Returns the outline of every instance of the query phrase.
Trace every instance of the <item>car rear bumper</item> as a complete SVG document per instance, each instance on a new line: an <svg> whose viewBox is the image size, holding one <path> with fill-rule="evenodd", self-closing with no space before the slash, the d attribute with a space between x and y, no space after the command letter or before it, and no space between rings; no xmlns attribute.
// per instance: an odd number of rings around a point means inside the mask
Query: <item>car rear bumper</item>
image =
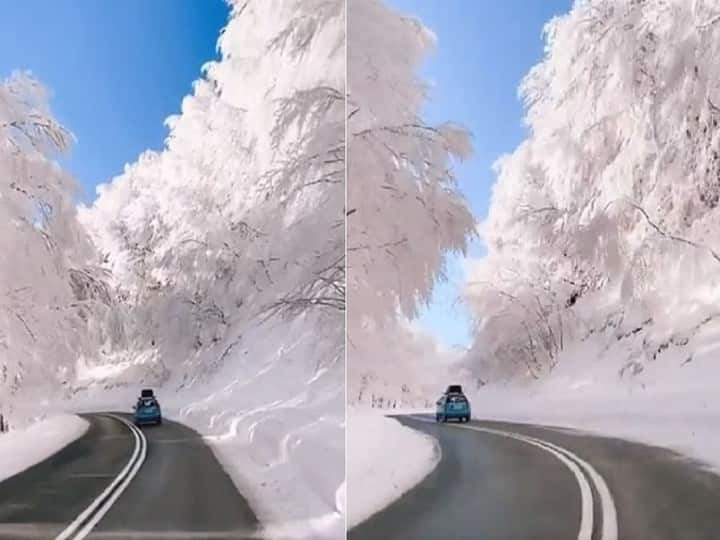
<svg viewBox="0 0 720 540"><path fill-rule="evenodd" d="M162 417L159 415L157 416L150 416L134 417L134 421L136 425L140 425L155 424L160 422Z"/></svg>
<svg viewBox="0 0 720 540"><path fill-rule="evenodd" d="M443 416L447 418L461 418L470 417L470 411L465 410L467 411L446 411L443 413L439 413Z"/></svg>

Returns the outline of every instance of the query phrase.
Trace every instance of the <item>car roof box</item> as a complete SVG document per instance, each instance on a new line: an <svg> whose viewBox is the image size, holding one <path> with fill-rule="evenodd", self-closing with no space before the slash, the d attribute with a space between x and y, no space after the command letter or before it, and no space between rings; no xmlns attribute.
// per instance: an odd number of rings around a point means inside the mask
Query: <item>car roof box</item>
<svg viewBox="0 0 720 540"><path fill-rule="evenodd" d="M463 393L461 385L449 385L446 390L446 394L461 394Z"/></svg>
<svg viewBox="0 0 720 540"><path fill-rule="evenodd" d="M146 398L154 397L154 393L152 389L142 389L141 392L141 397Z"/></svg>

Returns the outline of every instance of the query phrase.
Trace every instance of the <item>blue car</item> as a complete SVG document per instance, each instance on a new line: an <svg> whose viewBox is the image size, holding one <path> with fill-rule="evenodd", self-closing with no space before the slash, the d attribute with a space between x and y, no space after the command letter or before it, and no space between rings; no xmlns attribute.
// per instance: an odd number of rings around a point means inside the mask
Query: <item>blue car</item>
<svg viewBox="0 0 720 540"><path fill-rule="evenodd" d="M466 396L462 392L460 385L451 385L436 403L436 422L446 422L451 419L455 419L461 422L468 422L471 417L471 409L470 404Z"/></svg>
<svg viewBox="0 0 720 540"><path fill-rule="evenodd" d="M143 395L138 399L137 403L134 407L134 422L137 426L150 424L161 425L162 423L162 417L160 405L155 396L151 395L148 396L146 391L143 391Z"/></svg>

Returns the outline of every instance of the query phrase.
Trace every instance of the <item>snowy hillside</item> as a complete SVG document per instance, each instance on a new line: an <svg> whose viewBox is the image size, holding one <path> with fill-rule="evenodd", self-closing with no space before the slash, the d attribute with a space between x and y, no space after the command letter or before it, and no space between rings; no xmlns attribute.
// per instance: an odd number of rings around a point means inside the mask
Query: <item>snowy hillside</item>
<svg viewBox="0 0 720 540"><path fill-rule="evenodd" d="M67 147L71 136L52 121L39 86L16 79L7 82L0 97L3 167L13 171L2 190L0 205L12 205L9 224L18 232L5 236L4 250L26 257L28 271L5 259L0 266L0 284L5 292L2 315L11 334L0 336L3 351L2 402L19 422L48 410L129 408L140 386L155 386L167 413L204 433L271 535L342 538L345 524L335 498L344 478L344 119L345 69L344 2L332 0L232 2L230 21L219 39L220 61L209 63L182 105L182 113L167 120L169 134L163 151L145 153L120 176L100 188L93 206L74 211L70 179L53 163L48 151ZM34 186L37 176L48 178L48 186ZM49 218L43 202L51 194ZM39 390L46 399L33 400Z"/></svg>
<svg viewBox="0 0 720 540"><path fill-rule="evenodd" d="M517 150L497 161L498 176L489 213L481 228L488 256L471 264L465 298L477 316L474 345L464 361L478 384L487 384L477 394L476 403L487 415L583 427L672 446L718 465L713 427L718 403L712 381L717 377L718 315L720 267L719 218L720 87L715 56L720 48L720 9L716 2L657 1L633 2L597 0L576 3L570 13L548 23L545 59L528 74L521 87L529 134Z"/></svg>
<svg viewBox="0 0 720 540"><path fill-rule="evenodd" d="M720 88L713 58L720 45L719 11L715 2L622 2L604 1L578 2L569 14L548 23L546 58L528 74L521 89L527 108L528 138L510 155L498 160L498 176L488 217L481 228L489 253L471 272L467 295L478 317L476 340L469 362L485 378L542 377L565 360L567 347L601 333L609 341L642 340L623 360L644 365L671 353L717 316L717 283L720 273L717 238L719 184L717 171ZM618 377L643 369L623 366L617 368Z"/></svg>
<svg viewBox="0 0 720 540"><path fill-rule="evenodd" d="M348 529L352 528L387 506L416 485L436 467L441 458L442 449L434 438L403 425L396 420L385 416L379 411L373 411L365 407L348 407L348 436L347 440L348 468L348 504L347 515Z"/></svg>
<svg viewBox="0 0 720 540"><path fill-rule="evenodd" d="M90 423L76 415L70 414L59 414L45 420L37 421L26 427L13 430L2 434L2 443L0 447L0 482L21 472L53 455L57 450L76 440L86 433Z"/></svg>

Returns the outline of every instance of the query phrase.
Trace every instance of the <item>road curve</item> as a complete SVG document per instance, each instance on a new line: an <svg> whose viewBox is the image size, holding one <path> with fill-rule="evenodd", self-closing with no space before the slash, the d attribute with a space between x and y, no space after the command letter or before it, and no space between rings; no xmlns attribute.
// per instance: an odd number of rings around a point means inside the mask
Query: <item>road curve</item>
<svg viewBox="0 0 720 540"><path fill-rule="evenodd" d="M142 428L141 436L123 422L123 415L92 414L83 416L91 423L86 434L43 462L5 481L0 484L0 539L115 538L119 539L186 538L209 539L213 538L246 539L259 537L257 519L200 435L183 425L165 420L162 426ZM78 527L69 527L74 521Z"/></svg>
<svg viewBox="0 0 720 540"><path fill-rule="evenodd" d="M397 417L402 423L436 437L441 444L442 458L436 469L417 486L387 508L348 532L348 540L434 540L438 539L571 540L588 537L592 540L708 540L720 538L720 477L672 451L618 439L596 436L565 429L499 422L474 421L468 424L436 424L428 418ZM591 521L591 529L583 528L583 519ZM586 482L590 494L582 487Z"/></svg>

